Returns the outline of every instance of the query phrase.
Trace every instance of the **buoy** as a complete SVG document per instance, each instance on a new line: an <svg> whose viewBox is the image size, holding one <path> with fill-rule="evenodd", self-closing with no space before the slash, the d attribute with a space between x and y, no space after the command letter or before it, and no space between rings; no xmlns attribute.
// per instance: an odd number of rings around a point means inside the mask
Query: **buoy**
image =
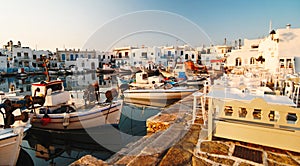
<svg viewBox="0 0 300 166"><path fill-rule="evenodd" d="M64 113L63 125L65 128L69 125L69 121L70 117L69 113L64 112L66 113Z"/></svg>
<svg viewBox="0 0 300 166"><path fill-rule="evenodd" d="M46 114L42 117L41 122L43 126L45 126L49 123L51 122L51 118Z"/></svg>

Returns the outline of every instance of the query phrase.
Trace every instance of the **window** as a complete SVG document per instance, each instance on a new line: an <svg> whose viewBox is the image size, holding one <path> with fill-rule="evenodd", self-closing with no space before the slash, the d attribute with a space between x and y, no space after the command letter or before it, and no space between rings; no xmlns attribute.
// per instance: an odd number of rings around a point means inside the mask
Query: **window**
<svg viewBox="0 0 300 166"><path fill-rule="evenodd" d="M73 54L70 54L70 60L73 61L74 59L74 58Z"/></svg>
<svg viewBox="0 0 300 166"><path fill-rule="evenodd" d="M284 64L284 59L280 59L280 68L284 68L285 67Z"/></svg>
<svg viewBox="0 0 300 166"><path fill-rule="evenodd" d="M119 58L122 58L122 53L120 51L119 56Z"/></svg>
<svg viewBox="0 0 300 166"><path fill-rule="evenodd" d="M93 61L91 64L91 69L94 70L95 70L95 63Z"/></svg>
<svg viewBox="0 0 300 166"><path fill-rule="evenodd" d="M242 62L241 58L239 56L237 59L236 57L236 62L235 66L241 66Z"/></svg>
<svg viewBox="0 0 300 166"><path fill-rule="evenodd" d="M36 55L34 53L33 55L33 59L36 59Z"/></svg>
<svg viewBox="0 0 300 166"><path fill-rule="evenodd" d="M185 59L188 59L188 54L185 54Z"/></svg>
<svg viewBox="0 0 300 166"><path fill-rule="evenodd" d="M168 51L168 56L171 56L171 51Z"/></svg>
<svg viewBox="0 0 300 166"><path fill-rule="evenodd" d="M113 59L113 55L111 55L111 59Z"/></svg>
<svg viewBox="0 0 300 166"><path fill-rule="evenodd" d="M79 56L77 53L75 56L75 61Z"/></svg>
<svg viewBox="0 0 300 166"><path fill-rule="evenodd" d="M147 58L147 52L142 52L141 57L143 58Z"/></svg>
<svg viewBox="0 0 300 166"><path fill-rule="evenodd" d="M291 59L286 59L286 64L287 68L292 68L293 66Z"/></svg>
<svg viewBox="0 0 300 166"><path fill-rule="evenodd" d="M135 53L133 53L133 57L135 57Z"/></svg>
<svg viewBox="0 0 300 166"><path fill-rule="evenodd" d="M185 53L182 51L181 50L180 55L183 55Z"/></svg>
<svg viewBox="0 0 300 166"><path fill-rule="evenodd" d="M61 54L62 61L65 61L66 59L66 58L65 54Z"/></svg>
<svg viewBox="0 0 300 166"><path fill-rule="evenodd" d="M104 54L102 59L105 59L105 55Z"/></svg>
<svg viewBox="0 0 300 166"><path fill-rule="evenodd" d="M29 59L29 57L27 52L24 53L24 58Z"/></svg>
<svg viewBox="0 0 300 166"><path fill-rule="evenodd" d="M82 67L85 67L84 60L82 63Z"/></svg>
<svg viewBox="0 0 300 166"><path fill-rule="evenodd" d="M192 59L194 59L194 54L192 54Z"/></svg>
<svg viewBox="0 0 300 166"><path fill-rule="evenodd" d="M256 61L254 57L251 57L250 60L250 64L255 64L255 60Z"/></svg>
<svg viewBox="0 0 300 166"><path fill-rule="evenodd" d="M21 57L21 52L17 52L17 56L20 57Z"/></svg>
<svg viewBox="0 0 300 166"><path fill-rule="evenodd" d="M128 53L129 52L125 52L125 58L129 58Z"/></svg>
<svg viewBox="0 0 300 166"><path fill-rule="evenodd" d="M91 59L91 55L89 53L88 55L88 59Z"/></svg>

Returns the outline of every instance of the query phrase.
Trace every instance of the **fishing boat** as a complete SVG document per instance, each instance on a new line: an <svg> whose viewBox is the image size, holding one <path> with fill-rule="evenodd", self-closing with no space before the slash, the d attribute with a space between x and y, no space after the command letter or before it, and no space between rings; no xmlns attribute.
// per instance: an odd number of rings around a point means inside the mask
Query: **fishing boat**
<svg viewBox="0 0 300 166"><path fill-rule="evenodd" d="M190 89L186 87L173 87L171 84L167 83L166 84L161 81L163 81L163 77L159 76L154 76L148 77L147 73L146 72L142 72L140 73L136 73L136 82L128 84L130 85L131 89L128 89L123 92L125 102L133 103L152 106L159 107L164 107L169 105L189 95L197 90L198 89Z"/></svg>
<svg viewBox="0 0 300 166"><path fill-rule="evenodd" d="M189 89L185 87L174 87L170 89L137 89L125 90L124 93L124 101L126 102L139 104L152 106L159 107L164 107L169 105L191 94L197 90L198 89Z"/></svg>
<svg viewBox="0 0 300 166"><path fill-rule="evenodd" d="M25 132L27 132L31 126L28 119L28 114L24 112L19 115L20 116L16 116L12 113L17 109L22 107L24 106L20 103L13 103L8 100L1 104L0 105L2 117L0 119L0 165L16 165L20 150L20 146ZM3 109L5 110L3 113ZM22 121L24 122L19 122Z"/></svg>
<svg viewBox="0 0 300 166"><path fill-rule="evenodd" d="M32 97L43 96L45 101L39 102L43 104L34 104L39 101L33 101L33 105L31 109L33 110L33 114L32 123L33 127L40 128L58 130L64 130L81 129L94 127L109 124L114 124L118 123L120 116L120 110L121 102L112 100L117 96L117 92L112 90L106 92L107 102L99 103L96 101L86 101L82 99L71 98L70 92L64 91L63 80L55 80L53 81L44 81L37 83L32 84Z"/></svg>
<svg viewBox="0 0 300 166"><path fill-rule="evenodd" d="M98 73L105 74L111 74L115 72L115 69L110 67L112 66L108 64L103 64L102 68L97 68L96 72Z"/></svg>

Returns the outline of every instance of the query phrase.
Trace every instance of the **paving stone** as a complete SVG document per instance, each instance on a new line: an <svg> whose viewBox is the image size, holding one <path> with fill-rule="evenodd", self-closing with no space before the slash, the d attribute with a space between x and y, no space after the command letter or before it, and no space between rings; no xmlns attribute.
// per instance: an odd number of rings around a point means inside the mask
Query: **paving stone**
<svg viewBox="0 0 300 166"><path fill-rule="evenodd" d="M204 160L205 159L198 158L194 156L192 158L192 166L212 166L212 164Z"/></svg>
<svg viewBox="0 0 300 166"><path fill-rule="evenodd" d="M159 164L159 166L164 166L177 165L179 166L189 164L191 160L193 155L189 152L179 147L175 146L173 147L171 147L167 153L163 158Z"/></svg>
<svg viewBox="0 0 300 166"><path fill-rule="evenodd" d="M207 154L198 154L203 158L205 158L216 163L218 163L228 165L233 165L235 162L235 160L226 158L212 156Z"/></svg>
<svg viewBox="0 0 300 166"><path fill-rule="evenodd" d="M130 163L136 156L124 156L124 157L120 159L116 162L115 161L114 165L126 165Z"/></svg>
<svg viewBox="0 0 300 166"><path fill-rule="evenodd" d="M156 157L152 156L147 155L149 156L142 155L140 156L138 156L133 159L127 166L153 166L151 165L155 166L159 161L160 160Z"/></svg>
<svg viewBox="0 0 300 166"><path fill-rule="evenodd" d="M299 163L298 163L289 156L285 155L280 154L282 155L280 155L273 153L268 152L267 154L267 158L272 160L278 163L290 165L299 165Z"/></svg>
<svg viewBox="0 0 300 166"><path fill-rule="evenodd" d="M287 166L285 164L281 164L276 162L272 160L267 160L267 165L270 166Z"/></svg>
<svg viewBox="0 0 300 166"><path fill-rule="evenodd" d="M201 142L200 149L201 151L213 154L228 155L229 151L229 147L226 145L225 144L212 141L203 141L205 142Z"/></svg>
<svg viewBox="0 0 300 166"><path fill-rule="evenodd" d="M240 162L238 166L255 166L253 164L245 163L246 162L241 162L241 164Z"/></svg>
<svg viewBox="0 0 300 166"><path fill-rule="evenodd" d="M70 165L71 166L107 166L109 165L105 162L101 160L99 160L96 158L90 155L87 155L80 158L80 159Z"/></svg>

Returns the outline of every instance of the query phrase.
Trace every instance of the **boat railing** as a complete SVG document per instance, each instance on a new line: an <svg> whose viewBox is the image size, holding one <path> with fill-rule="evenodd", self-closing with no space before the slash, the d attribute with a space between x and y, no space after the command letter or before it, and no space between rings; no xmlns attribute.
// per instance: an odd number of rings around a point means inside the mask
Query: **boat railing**
<svg viewBox="0 0 300 166"><path fill-rule="evenodd" d="M253 143L256 144L274 147L293 151L300 152L300 144L295 143L300 141L300 110L289 105L275 104L268 103L262 98L255 98L249 102L249 101L219 99L215 98L210 98L208 116L208 129L212 136L219 137Z"/></svg>

